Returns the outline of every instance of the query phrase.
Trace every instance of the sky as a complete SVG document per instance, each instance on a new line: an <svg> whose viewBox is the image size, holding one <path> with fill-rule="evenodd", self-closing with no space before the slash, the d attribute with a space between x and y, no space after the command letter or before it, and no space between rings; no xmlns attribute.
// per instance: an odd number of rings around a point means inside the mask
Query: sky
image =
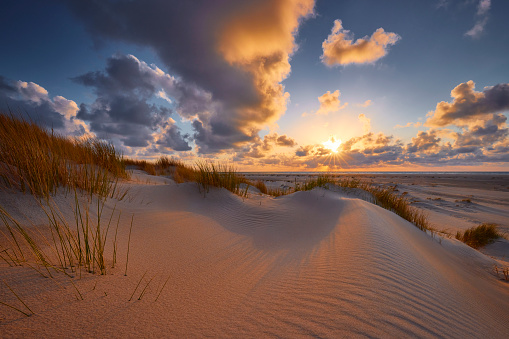
<svg viewBox="0 0 509 339"><path fill-rule="evenodd" d="M230 162L240 171L509 171L509 132L507 121L509 114L509 2L502 0L201 0L192 1L168 0L3 0L0 6L0 110L27 117L59 133L79 138L95 137L112 143L129 158L155 159L161 156L175 157L189 164L204 160Z"/></svg>

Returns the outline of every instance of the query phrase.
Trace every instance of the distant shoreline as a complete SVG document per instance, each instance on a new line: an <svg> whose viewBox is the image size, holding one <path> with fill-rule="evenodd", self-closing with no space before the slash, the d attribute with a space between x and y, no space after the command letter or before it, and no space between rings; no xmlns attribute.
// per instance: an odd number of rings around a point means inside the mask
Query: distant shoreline
<svg viewBox="0 0 509 339"><path fill-rule="evenodd" d="M509 175L509 171L505 172L474 171L442 171L438 172L432 171L396 171L392 172L374 171L318 171L310 172L294 171L296 172L284 171L279 172L273 171L239 171L238 174L251 175L251 174L258 175L262 174L271 175L319 175L323 174L340 175L344 174L351 175L361 174L378 175L458 175L456 174L465 175Z"/></svg>

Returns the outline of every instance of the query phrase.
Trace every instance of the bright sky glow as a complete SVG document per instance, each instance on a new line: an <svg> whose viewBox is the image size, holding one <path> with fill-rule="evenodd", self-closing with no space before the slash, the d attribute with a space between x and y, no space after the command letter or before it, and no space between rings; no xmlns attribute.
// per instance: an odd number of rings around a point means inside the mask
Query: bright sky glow
<svg viewBox="0 0 509 339"><path fill-rule="evenodd" d="M0 53L0 110L14 109L61 133L76 136L93 136L111 142L128 157L154 159L163 155L172 156L190 164L200 160L231 160L239 170L258 171L424 170L509 171L509 67L508 0L432 0L428 1L330 0L207 0L59 1L19 0L3 2L0 14L0 42L10 53ZM340 135L343 142L336 138L323 142L327 135ZM337 151L332 159L323 156Z"/></svg>
<svg viewBox="0 0 509 339"><path fill-rule="evenodd" d="M323 143L324 147L330 150L335 153L339 152L338 151L338 149L341 144L341 140L336 138L335 136L331 136L327 141Z"/></svg>

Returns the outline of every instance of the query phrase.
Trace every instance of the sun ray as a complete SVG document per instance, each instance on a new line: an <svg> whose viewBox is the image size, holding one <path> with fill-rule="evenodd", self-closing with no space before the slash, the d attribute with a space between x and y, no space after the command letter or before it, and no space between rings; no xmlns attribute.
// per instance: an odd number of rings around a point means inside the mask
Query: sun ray
<svg viewBox="0 0 509 339"><path fill-rule="evenodd" d="M330 150L331 152L336 153L338 152L338 149L341 144L341 140L339 139L335 136L330 136L330 137L327 141L322 143L324 147Z"/></svg>

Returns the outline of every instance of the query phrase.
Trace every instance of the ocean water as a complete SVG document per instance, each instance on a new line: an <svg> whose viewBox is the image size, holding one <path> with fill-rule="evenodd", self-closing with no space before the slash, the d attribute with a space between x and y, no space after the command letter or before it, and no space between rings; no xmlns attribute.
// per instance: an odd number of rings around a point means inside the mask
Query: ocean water
<svg viewBox="0 0 509 339"><path fill-rule="evenodd" d="M262 171L258 172L239 172L239 174L248 175L296 175L300 176L305 175L322 175L320 174L343 175L368 174L371 175L492 175L490 176L499 175L509 175L509 172L488 172L476 171L468 172L470 171L452 172L444 171L440 172L434 171L406 171L388 172L366 171L352 171L332 172L334 171L326 172L302 172L297 171L293 172L279 172Z"/></svg>

